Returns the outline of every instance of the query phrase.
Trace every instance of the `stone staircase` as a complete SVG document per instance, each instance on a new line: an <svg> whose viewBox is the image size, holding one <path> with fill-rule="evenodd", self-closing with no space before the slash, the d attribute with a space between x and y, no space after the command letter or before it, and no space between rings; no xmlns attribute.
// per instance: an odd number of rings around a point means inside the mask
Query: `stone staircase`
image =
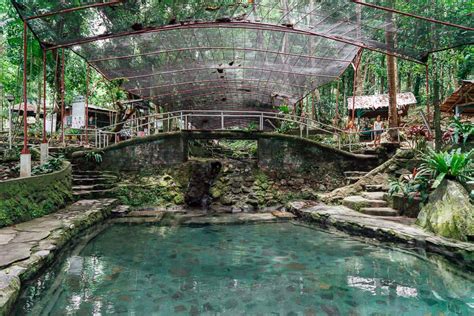
<svg viewBox="0 0 474 316"><path fill-rule="evenodd" d="M388 197L387 188L382 185L365 185L364 187L365 191L360 193L360 195L349 196L343 199L342 202L343 205L361 213L374 216L391 217L395 217L399 216L399 212L396 210L388 206L387 197Z"/></svg>
<svg viewBox="0 0 474 316"><path fill-rule="evenodd" d="M76 200L85 199L111 197L114 188L118 180L117 176L109 172L101 171L86 171L80 170L73 165L73 184L72 188L73 192L73 195Z"/></svg>
<svg viewBox="0 0 474 316"><path fill-rule="evenodd" d="M355 183L368 173L369 172L359 171L345 171L344 174L347 186L348 185Z"/></svg>

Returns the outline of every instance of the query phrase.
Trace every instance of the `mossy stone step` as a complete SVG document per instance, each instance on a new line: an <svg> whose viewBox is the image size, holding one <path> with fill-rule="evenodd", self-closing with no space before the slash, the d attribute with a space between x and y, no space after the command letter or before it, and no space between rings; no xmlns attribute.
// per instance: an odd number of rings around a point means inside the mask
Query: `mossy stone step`
<svg viewBox="0 0 474 316"><path fill-rule="evenodd" d="M85 175L100 176L104 175L107 176L115 176L113 173L105 171L86 170L78 170L73 168L73 175L77 175L81 176Z"/></svg>
<svg viewBox="0 0 474 316"><path fill-rule="evenodd" d="M361 171L345 171L344 174L344 176L348 178L351 177L360 177L364 176L369 172Z"/></svg>
<svg viewBox="0 0 474 316"><path fill-rule="evenodd" d="M76 185L72 186L72 190L75 191L95 190L99 190L110 189L114 187L115 186L111 183L102 183L98 184L82 185Z"/></svg>
<svg viewBox="0 0 474 316"><path fill-rule="evenodd" d="M384 185L364 185L364 187L365 191L370 192L377 192L384 191L384 192L388 191L388 188Z"/></svg>
<svg viewBox="0 0 474 316"><path fill-rule="evenodd" d="M113 194L113 189L106 189L102 190L85 190L77 191L73 192L73 194L74 198L79 199L94 199L98 198L111 197Z"/></svg>
<svg viewBox="0 0 474 316"><path fill-rule="evenodd" d="M100 184L104 184L113 183L117 180L116 179L108 178L79 178L73 177L73 184L76 185L85 185Z"/></svg>
<svg viewBox="0 0 474 316"><path fill-rule="evenodd" d="M377 216L385 216L394 217L399 215L397 211L391 208L387 207L365 207L360 209L360 212L368 215Z"/></svg>
<svg viewBox="0 0 474 316"><path fill-rule="evenodd" d="M385 207L389 204L385 201L381 200L372 200L365 198L361 196L348 196L342 200L342 204L345 206L357 211L359 211L363 208L378 207Z"/></svg>
<svg viewBox="0 0 474 316"><path fill-rule="evenodd" d="M349 184L353 184L360 180L363 177L359 176L354 176L350 177L346 177L346 182Z"/></svg>
<svg viewBox="0 0 474 316"><path fill-rule="evenodd" d="M363 197L370 200L386 200L388 193L387 193L383 191L376 191L374 192L362 192L361 195Z"/></svg>
<svg viewBox="0 0 474 316"><path fill-rule="evenodd" d="M108 174L96 174L98 175L92 174L77 174L73 173L73 177L76 178L102 178L115 179L113 180L118 179L118 177L114 175Z"/></svg>

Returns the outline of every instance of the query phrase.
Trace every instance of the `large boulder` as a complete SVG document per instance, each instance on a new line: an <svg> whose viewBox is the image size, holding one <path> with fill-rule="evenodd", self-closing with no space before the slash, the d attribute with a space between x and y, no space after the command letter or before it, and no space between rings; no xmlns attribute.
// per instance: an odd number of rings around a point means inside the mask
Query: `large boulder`
<svg viewBox="0 0 474 316"><path fill-rule="evenodd" d="M474 240L474 205L470 204L469 194L463 186L457 182L449 180L444 180L435 191L431 193L428 202L422 209L418 216L417 224L426 229L433 232L438 235L464 241L468 240L470 241Z"/></svg>

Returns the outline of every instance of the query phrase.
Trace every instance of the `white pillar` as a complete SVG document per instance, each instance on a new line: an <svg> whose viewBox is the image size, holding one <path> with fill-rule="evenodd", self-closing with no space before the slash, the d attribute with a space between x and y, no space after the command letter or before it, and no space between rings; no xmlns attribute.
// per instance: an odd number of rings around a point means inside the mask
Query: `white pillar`
<svg viewBox="0 0 474 316"><path fill-rule="evenodd" d="M48 143L41 143L40 146L40 163L43 164L48 160L49 151L49 147Z"/></svg>
<svg viewBox="0 0 474 316"><path fill-rule="evenodd" d="M21 154L20 157L20 177L30 177L31 175L31 154Z"/></svg>

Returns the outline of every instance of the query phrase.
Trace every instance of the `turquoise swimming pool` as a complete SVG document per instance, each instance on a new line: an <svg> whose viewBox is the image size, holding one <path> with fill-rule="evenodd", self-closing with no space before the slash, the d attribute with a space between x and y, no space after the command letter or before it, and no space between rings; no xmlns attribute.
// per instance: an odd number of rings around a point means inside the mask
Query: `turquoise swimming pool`
<svg viewBox="0 0 474 316"><path fill-rule="evenodd" d="M380 315L474 315L474 282L464 275L408 253L367 244L354 239L288 223L272 224L190 227L168 227L144 225L112 225L87 243L85 247L66 256L37 279L28 284L18 302L16 314L43 315L100 315L111 314L136 315Z"/></svg>

